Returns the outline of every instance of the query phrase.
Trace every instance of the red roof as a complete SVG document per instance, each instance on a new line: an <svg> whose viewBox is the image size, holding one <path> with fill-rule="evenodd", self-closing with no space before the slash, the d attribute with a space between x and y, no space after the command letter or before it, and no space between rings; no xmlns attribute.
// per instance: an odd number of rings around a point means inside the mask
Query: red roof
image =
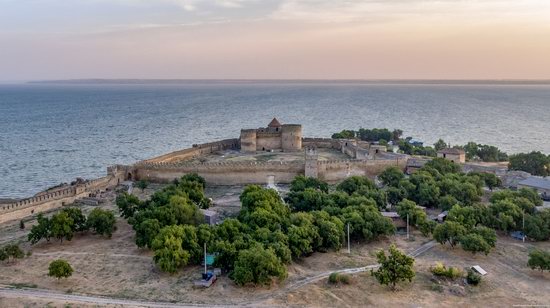
<svg viewBox="0 0 550 308"><path fill-rule="evenodd" d="M271 122L268 125L268 127L280 127L282 126L280 122L275 118L273 118Z"/></svg>

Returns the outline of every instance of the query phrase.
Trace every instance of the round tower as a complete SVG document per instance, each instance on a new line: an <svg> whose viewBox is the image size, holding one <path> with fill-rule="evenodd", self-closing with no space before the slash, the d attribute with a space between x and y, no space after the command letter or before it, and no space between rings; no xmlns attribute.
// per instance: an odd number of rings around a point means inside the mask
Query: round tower
<svg viewBox="0 0 550 308"><path fill-rule="evenodd" d="M282 150L286 152L297 151L301 151L302 147L302 126L298 124L282 124L281 128Z"/></svg>
<svg viewBox="0 0 550 308"><path fill-rule="evenodd" d="M256 133L256 129L242 129L241 131L240 138L241 152L250 153L255 153L256 151L256 140L257 136Z"/></svg>

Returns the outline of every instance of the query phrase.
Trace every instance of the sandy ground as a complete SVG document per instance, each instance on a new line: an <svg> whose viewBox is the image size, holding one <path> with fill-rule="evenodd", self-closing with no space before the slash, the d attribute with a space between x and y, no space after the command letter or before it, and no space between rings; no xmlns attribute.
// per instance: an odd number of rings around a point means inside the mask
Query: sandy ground
<svg viewBox="0 0 550 308"><path fill-rule="evenodd" d="M90 233L78 235L70 242L42 242L32 247L24 241L32 221L27 222L27 230L19 230L17 222L0 226L0 243L11 242L22 242L22 247L27 251L32 251L32 255L11 264L0 263L0 285L17 287L53 290L67 294L81 294L105 296L124 299L205 304L246 304L270 306L322 307L403 306L408 307L431 306L496 306L520 304L550 304L550 274L533 271L526 267L528 251L536 246L550 251L550 243L524 243L500 236L495 250L488 256L467 253L458 248L453 249L438 245L416 258L415 268L417 275L412 283L405 283L399 286L399 291L395 292L381 286L367 273L353 275L352 285L329 285L326 279L295 289L290 286L304 278L328 271L376 264L375 252L394 243L403 250L409 252L430 240L415 232L411 241L406 240L405 235L401 234L372 243L352 243L351 255L344 249L338 252L316 253L289 266L289 278L283 283L269 287L249 288L239 288L227 277L222 277L210 289L195 289L192 282L200 276L201 268L196 266L188 267L174 275L162 273L153 264L151 251L136 248L133 239L133 230L123 219L117 219L118 229L110 240ZM428 269L440 260L449 266L464 268L474 265L481 265L489 273L479 287L465 286L462 281L435 281ZM28 298L0 297L0 307L63 307L70 302ZM47 276L48 263L57 258L65 258L76 269L72 277L59 281ZM235 195L238 201L238 191L210 188L214 201L225 200L228 207L235 206ZM142 198L146 198L157 186L143 192L135 191ZM431 289L435 283L443 286L441 291ZM114 209L111 200L101 207ZM78 303L72 303L72 307L93 307Z"/></svg>
<svg viewBox="0 0 550 308"><path fill-rule="evenodd" d="M227 150L225 151L212 154L196 159L188 160L193 162L206 161L211 162L234 161L255 161L259 162L274 161L304 161L304 152L283 152L279 151L269 152L258 152L254 154L243 153L235 150ZM318 148L317 151L320 160L346 159L350 159L349 156L335 149L323 148Z"/></svg>

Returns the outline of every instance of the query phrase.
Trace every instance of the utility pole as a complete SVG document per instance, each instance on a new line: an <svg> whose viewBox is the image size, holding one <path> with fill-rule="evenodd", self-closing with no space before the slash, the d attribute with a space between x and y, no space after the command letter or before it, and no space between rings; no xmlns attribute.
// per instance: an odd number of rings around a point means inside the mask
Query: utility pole
<svg viewBox="0 0 550 308"><path fill-rule="evenodd" d="M347 225L347 234L348 250L348 254L351 254L350 245L350 237L349 226L349 222Z"/></svg>

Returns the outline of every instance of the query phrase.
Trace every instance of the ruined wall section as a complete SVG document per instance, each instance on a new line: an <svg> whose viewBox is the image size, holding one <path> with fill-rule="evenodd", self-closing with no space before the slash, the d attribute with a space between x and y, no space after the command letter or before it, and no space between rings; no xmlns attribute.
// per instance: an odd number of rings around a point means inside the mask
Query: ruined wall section
<svg viewBox="0 0 550 308"><path fill-rule="evenodd" d="M282 145L281 137L281 133L279 132L265 132L257 131L256 134L257 137L256 142L256 151L266 151L278 149L281 149Z"/></svg>

